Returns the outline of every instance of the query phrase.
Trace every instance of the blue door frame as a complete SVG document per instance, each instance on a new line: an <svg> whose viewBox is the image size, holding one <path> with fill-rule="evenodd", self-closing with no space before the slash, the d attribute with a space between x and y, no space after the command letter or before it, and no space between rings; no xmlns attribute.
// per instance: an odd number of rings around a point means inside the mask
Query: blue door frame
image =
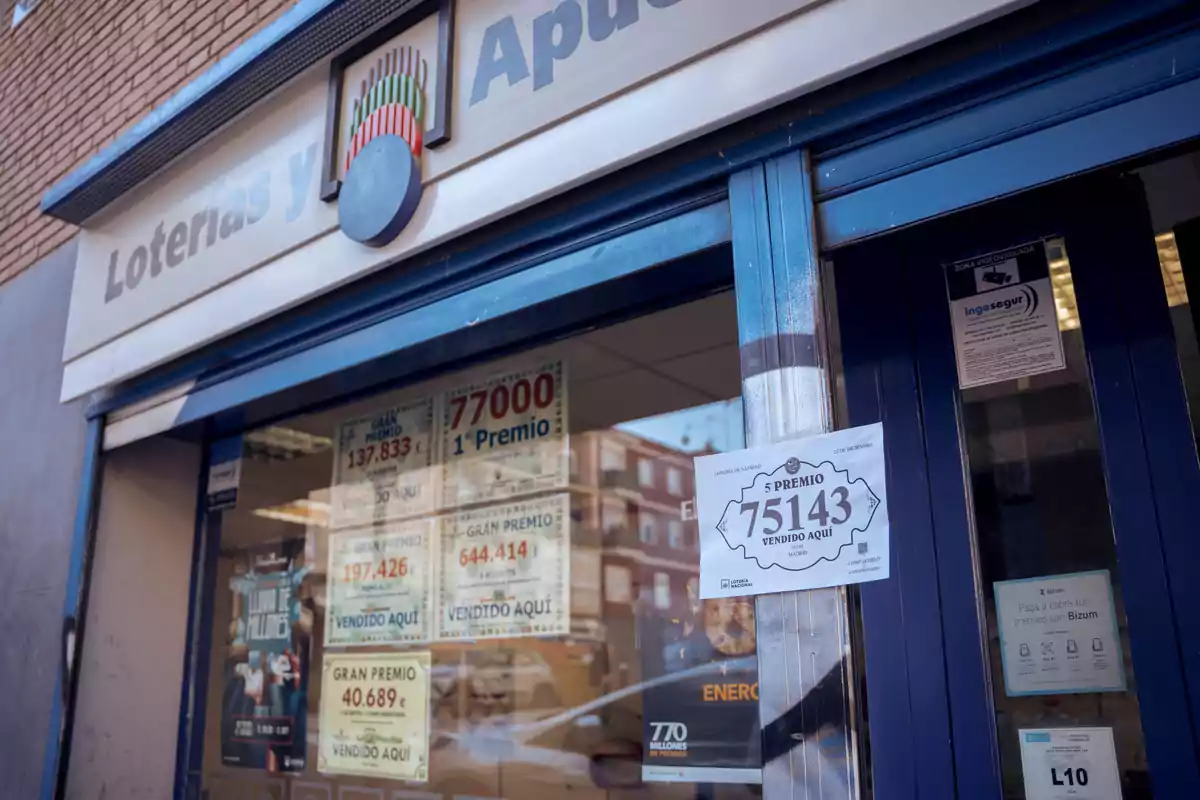
<svg viewBox="0 0 1200 800"><path fill-rule="evenodd" d="M1193 616L1200 566L1184 500L1200 491L1200 475L1149 221L1138 183L1132 178L1102 175L1023 195L840 252L835 260L850 425L882 421L886 425L894 536L892 580L861 587L876 798L998 798L1002 796L991 687L987 669L962 452L956 368L941 264L1059 234L1066 239L1087 355L1125 601L1151 776L1157 799L1200 797L1196 728L1198 643Z"/></svg>

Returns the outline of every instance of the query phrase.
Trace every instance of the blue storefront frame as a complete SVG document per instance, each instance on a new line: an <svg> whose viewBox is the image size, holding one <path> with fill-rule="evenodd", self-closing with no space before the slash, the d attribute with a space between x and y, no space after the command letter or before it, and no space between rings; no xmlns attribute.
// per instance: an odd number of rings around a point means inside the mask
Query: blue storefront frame
<svg viewBox="0 0 1200 800"><path fill-rule="evenodd" d="M1200 476L1178 363L1161 358L1161 349L1175 350L1149 219L1130 179L1101 174L971 210L912 232L870 242L835 255L850 424L885 422L892 493L904 500L892 509L896 541L893 580L862 587L873 742L879 713L897 717L887 728L914 723L930 730L929 709L945 709L950 722L948 747L936 736L913 743L886 741L883 749L912 748L907 760L901 752L898 779L913 788L897 797L1002 797L999 752L979 595L972 517L966 487L957 369L940 265L1034 240L1064 236L1070 256L1106 477L1151 776L1156 798L1190 798L1200 791L1197 761L1195 634L1190 616L1199 566L1190 535L1179 528L1179 491L1200 492ZM1155 453L1151 436L1177 443L1169 460ZM1158 352L1159 358L1133 375L1141 351ZM1172 469L1169 493L1155 480L1155 470ZM958 792L951 795L940 783L952 773ZM1154 397L1150 404L1139 397L1144 385ZM929 750L942 751L942 763L934 764Z"/></svg>
<svg viewBox="0 0 1200 800"><path fill-rule="evenodd" d="M434 252L396 274L386 272L118 388L88 408L95 428L106 414L188 381L196 382L177 435L207 439L372 389L386 382L362 372L373 368L393 381L422 374L400 368L381 334L413 312L533 268L561 280L550 293L528 297L561 302L556 313L569 315L569 296L589 289L581 255L617 246L646 259L717 253L726 245L719 230L754 212L731 202L725 185L739 173L803 146L811 147L819 247L832 248L1200 135L1198 72L1181 54L1194 58L1198 15L1190 3L1158 0L1135 4L1111 4L989 48L895 87L790 118L732 146L702 141L686 147L691 157L646 165L653 177L620 180L569 208L499 234L485 232L451 253ZM967 797L964 771L985 765L987 744L952 730L948 683L922 685L922 695L909 694L918 673L946 675L945 631L937 617L937 579L931 585L897 581L884 603L864 597L864 616L888 631L868 644L868 660L904 655L905 672L869 684L875 791L878 798ZM1154 476L1156 509L1179 571L1196 564L1186 504L1192 485L1176 479L1189 454L1167 435L1181 424L1171 386L1132 397L1151 444L1148 469ZM99 432L91 452L96 467L82 488L69 585L84 588L102 455ZM59 743L69 738L70 694L49 727L42 797L64 791ZM203 79L179 94L183 105L136 133L146 138L192 114L209 96ZM1160 340L1128 349L1130 376L1163 369L1171 357ZM670 301L684 275L648 269L656 276L641 285L663 304ZM302 3L297 25L311 25L313 13L336 14L337 3ZM80 619L87 593L71 589L63 618ZM934 512L918 506L920 485L914 484L911 505L895 512L918 521ZM89 178L105 175L106 164L95 164L67 189L85 192ZM883 373L904 385L907 368L897 354ZM511 341L525 341L542 327L528 315ZM263 40L238 68L246 71L275 45ZM1196 599L1184 580L1172 580L1175 604ZM1193 715L1200 675L1190 661L1186 667ZM181 713L180 756L196 742ZM197 536L196 570L201 570L212 539ZM1164 419L1144 411L1165 400L1174 411ZM713 287L721 268L710 261L701 271ZM823 178L853 167L855 179L841 183ZM203 607L191 609L190 629L202 628ZM195 687L185 679L180 706L186 708ZM1116 72L1124 75L1119 92L1103 85ZM1200 631L1182 630L1187 645L1200 644ZM189 651L187 677L204 654ZM285 24L271 29L283 39L292 34ZM134 152L142 143L131 140L117 150ZM920 469L905 480L929 483ZM915 742L911 733L918 726L930 734ZM1087 131L1085 147L1063 145L1079 142L1079 130ZM886 604L904 600L904 614ZM196 572L192 597L204 579ZM74 682L64 668L59 683Z"/></svg>

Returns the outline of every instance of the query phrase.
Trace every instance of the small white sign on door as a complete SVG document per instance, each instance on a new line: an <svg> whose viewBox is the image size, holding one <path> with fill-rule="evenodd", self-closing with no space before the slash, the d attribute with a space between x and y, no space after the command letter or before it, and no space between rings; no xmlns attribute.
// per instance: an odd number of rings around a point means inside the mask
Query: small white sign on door
<svg viewBox="0 0 1200 800"><path fill-rule="evenodd" d="M1054 728L1049 729L1022 729L1018 730L1026 800L1123 800L1112 728Z"/></svg>
<svg viewBox="0 0 1200 800"><path fill-rule="evenodd" d="M960 387L964 389L1063 369L1066 364L1059 327L1045 243L1040 241L946 265L945 278L949 299Z"/></svg>
<svg viewBox="0 0 1200 800"><path fill-rule="evenodd" d="M237 506L238 494L242 472L243 461L242 456L243 438L240 434L213 442L210 448L210 462L207 479L206 496L206 507L209 512L232 509Z"/></svg>
<svg viewBox="0 0 1200 800"><path fill-rule="evenodd" d="M889 531L882 424L876 424L744 450L697 458L695 462L701 554L700 598L720 598L837 586L883 579L889 576Z"/></svg>
<svg viewBox="0 0 1200 800"><path fill-rule="evenodd" d="M1010 696L1125 691L1125 680L1122 650L1116 618L1109 572L1102 570L996 582L994 589L1006 695Z"/></svg>

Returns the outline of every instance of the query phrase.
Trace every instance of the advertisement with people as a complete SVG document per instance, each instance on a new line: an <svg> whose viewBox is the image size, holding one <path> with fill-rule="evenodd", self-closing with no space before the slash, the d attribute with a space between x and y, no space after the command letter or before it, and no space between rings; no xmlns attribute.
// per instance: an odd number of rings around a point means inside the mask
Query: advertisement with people
<svg viewBox="0 0 1200 800"><path fill-rule="evenodd" d="M271 549L245 552L239 560L228 585L232 599L225 664L221 727L221 756L226 766L281 772L302 772L306 764L306 733L309 655L313 620L312 601L301 586L311 567L303 563L303 540L295 540Z"/></svg>
<svg viewBox="0 0 1200 800"><path fill-rule="evenodd" d="M643 780L647 782L761 783L762 764L759 717L754 598L698 599L693 583L688 590L686 608L663 608L653 603L639 604L638 631L644 681Z"/></svg>

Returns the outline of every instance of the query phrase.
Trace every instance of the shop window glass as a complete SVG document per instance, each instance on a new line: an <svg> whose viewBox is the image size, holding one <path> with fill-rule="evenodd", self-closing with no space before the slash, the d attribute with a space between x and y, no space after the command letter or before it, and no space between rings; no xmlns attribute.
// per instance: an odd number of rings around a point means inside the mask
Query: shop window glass
<svg viewBox="0 0 1200 800"><path fill-rule="evenodd" d="M695 594L700 559L694 549L665 552L650 565L639 540L656 539L663 523L673 547L695 532L676 519L678 503L647 497L653 511L634 502L645 468L626 457L630 450L672 460L671 492L682 493L693 455L743 447L735 303L727 293L568 339L498 361L251 431L243 437L241 482L231 506L209 515L219 555L206 580L208 628L196 644L208 659L201 673L203 762L194 765L209 800L257 797L605 798L759 797L753 776L760 765L757 702L704 702L706 684L757 681L754 630L745 613L727 614L731 601L700 601Z"/></svg>
<svg viewBox="0 0 1200 800"><path fill-rule="evenodd" d="M1069 258L1063 240L1050 240L1046 248L1065 362L1063 369L961 390L962 416L988 651L1005 798L1026 798L1027 770L1042 767L1022 760L1041 743L1059 735L1093 736L1092 747L1103 748L1110 731L1124 799L1150 798L1146 755L1124 601L1126 589L1118 566L1100 445Z"/></svg>
<svg viewBox="0 0 1200 800"><path fill-rule="evenodd" d="M1200 347L1197 342L1200 329L1200 310L1190 300L1200 296L1200 151L1194 151L1141 168L1138 172L1144 186L1153 224L1155 242L1166 299L1174 332L1180 368L1188 400L1194 441L1200 428Z"/></svg>

